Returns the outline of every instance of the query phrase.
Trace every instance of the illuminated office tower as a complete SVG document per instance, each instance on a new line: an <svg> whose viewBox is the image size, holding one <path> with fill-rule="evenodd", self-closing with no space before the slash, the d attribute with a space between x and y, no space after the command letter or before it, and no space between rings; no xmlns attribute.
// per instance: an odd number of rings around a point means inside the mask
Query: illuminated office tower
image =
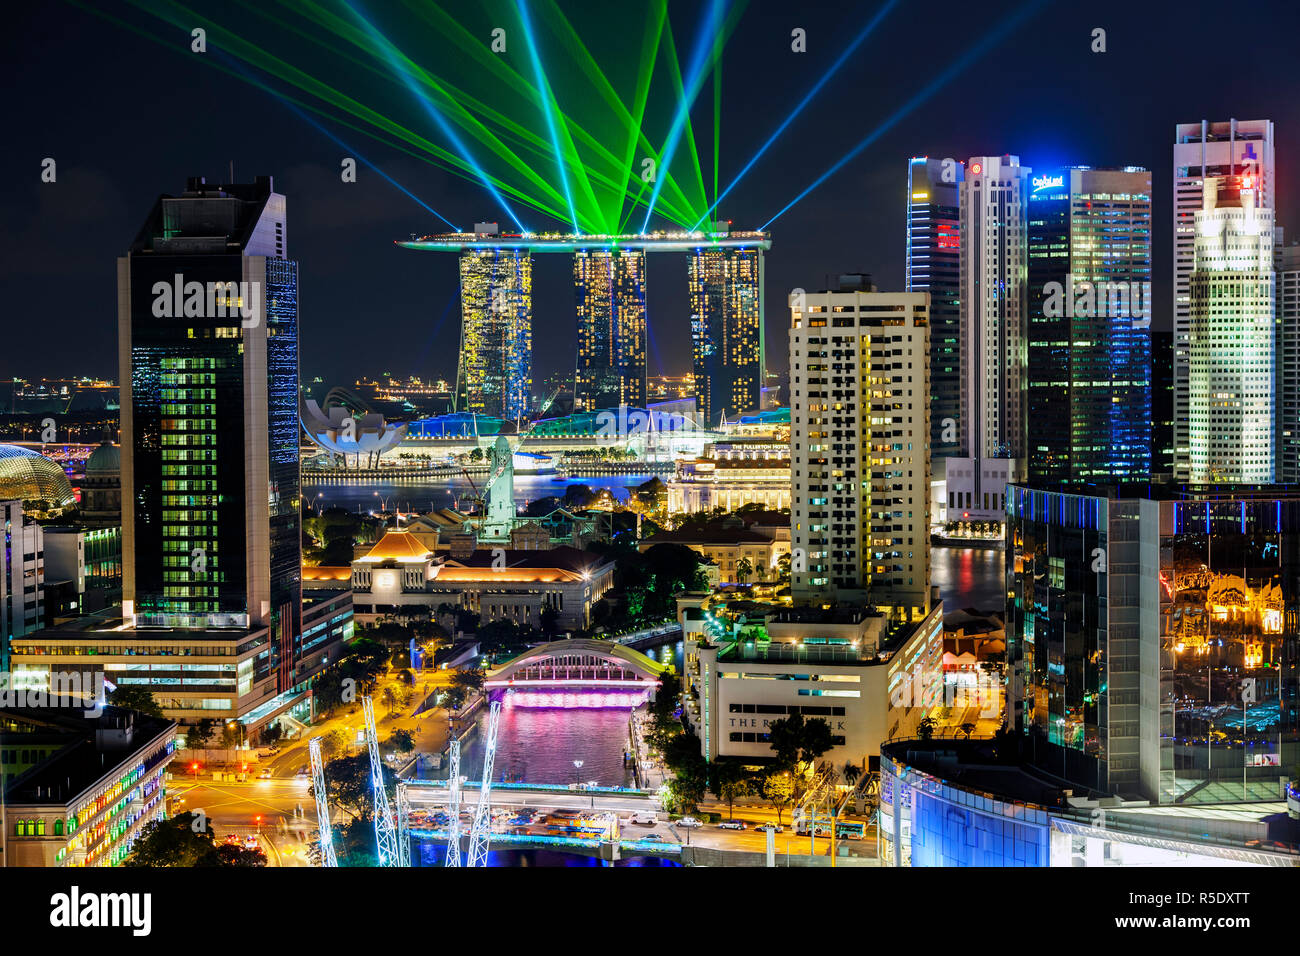
<svg viewBox="0 0 1300 956"><path fill-rule="evenodd" d="M123 546L123 619L138 626L196 629L269 627L268 649L239 674L250 684L280 670L287 682L302 616L299 464L297 263L286 257L286 204L268 176L249 184L207 185L202 178L191 178L181 196L160 196L127 255L118 260L119 348Z"/></svg>
<svg viewBox="0 0 1300 956"><path fill-rule="evenodd" d="M645 253L642 249L580 250L574 253L574 276L577 316L577 362L575 386L575 410L588 411L623 406L645 407L647 391L646 340Z"/></svg>
<svg viewBox="0 0 1300 956"><path fill-rule="evenodd" d="M1151 175L1142 168L1104 169L1070 167L1033 176L1028 215L1028 315L1026 389L1028 428L1027 454L1029 480L1049 483L1147 481L1151 471L1152 411L1151 378Z"/></svg>
<svg viewBox="0 0 1300 956"><path fill-rule="evenodd" d="M764 236L753 245L731 246L704 245L692 248L689 266L689 289L695 390L700 424L715 427L724 414L730 416L760 410L765 374L765 344L763 324L764 283Z"/></svg>
<svg viewBox="0 0 1300 956"><path fill-rule="evenodd" d="M1197 483L1269 483L1274 480L1275 416L1274 376L1275 336L1274 295L1274 210L1263 205L1258 180L1250 175L1208 177L1204 180L1202 209L1195 214L1194 266L1189 279L1188 372L1188 479Z"/></svg>
<svg viewBox="0 0 1300 956"><path fill-rule="evenodd" d="M791 303L790 357L791 393L791 543L794 554L803 556L805 567L792 563L792 592L797 603L822 605L836 602L902 605L922 614L929 609L930 464L928 450L930 415L928 297L926 293L880 293L865 281L850 289L843 277L840 291L809 294Z"/></svg>
<svg viewBox="0 0 1300 956"><path fill-rule="evenodd" d="M1274 125L1271 120L1240 121L1233 119L1225 122L1202 121L1177 125L1173 152L1174 248L1173 328L1174 332L1174 402L1176 477L1187 478L1190 458L1189 444L1190 412L1190 352L1191 302L1190 279L1195 266L1195 217L1202 208L1205 177L1248 174L1255 178L1259 208L1275 210Z"/></svg>
<svg viewBox="0 0 1300 956"><path fill-rule="evenodd" d="M961 224L960 261L960 412L958 420L962 459L949 456L946 466L948 518L998 523L1004 519L1005 486L1024 471L1026 419L1024 401L1026 354L1027 219L1031 169L1021 165L1016 155L973 158L968 162L960 188Z"/></svg>
<svg viewBox="0 0 1300 956"><path fill-rule="evenodd" d="M952 159L914 158L909 161L905 291L930 293L931 456L935 458L961 454L956 425L960 416L960 231L959 188L965 172L965 164Z"/></svg>
<svg viewBox="0 0 1300 956"><path fill-rule="evenodd" d="M531 397L532 307L532 256L526 247L490 246L463 250L459 258L462 314L461 344L457 383L456 410L518 420L529 412Z"/></svg>
<svg viewBox="0 0 1300 956"><path fill-rule="evenodd" d="M1276 466L1276 481L1280 483L1300 483L1300 245L1281 245L1280 236L1275 248L1276 297L1276 334L1274 373L1277 419Z"/></svg>

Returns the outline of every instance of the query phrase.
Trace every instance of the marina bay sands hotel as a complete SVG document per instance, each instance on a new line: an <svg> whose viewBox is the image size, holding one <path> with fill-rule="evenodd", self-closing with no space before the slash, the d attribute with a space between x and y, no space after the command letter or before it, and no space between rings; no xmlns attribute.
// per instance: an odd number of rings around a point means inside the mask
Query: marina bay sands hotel
<svg viewBox="0 0 1300 956"><path fill-rule="evenodd" d="M697 412L701 426L715 426L721 417L759 410L765 371L765 349L763 325L764 253L772 245L766 232L733 232L723 221L706 232L666 232L641 235L501 234L496 223L478 223L472 233L443 234L396 242L401 247L420 251L459 252L462 324L456 399L457 410L517 420L530 411L532 380L532 253L572 254L577 323L575 412L624 406L645 407L647 397L646 252L684 252L688 254L689 309Z"/></svg>

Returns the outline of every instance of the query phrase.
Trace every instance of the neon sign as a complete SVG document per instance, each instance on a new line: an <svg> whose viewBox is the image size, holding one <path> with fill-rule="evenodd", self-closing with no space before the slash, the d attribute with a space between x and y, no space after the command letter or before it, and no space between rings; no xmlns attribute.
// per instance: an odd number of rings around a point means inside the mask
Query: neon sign
<svg viewBox="0 0 1300 956"><path fill-rule="evenodd" d="M1058 188L1063 186L1064 182L1063 174L1054 176L1037 176L1033 177L1034 193L1049 188Z"/></svg>

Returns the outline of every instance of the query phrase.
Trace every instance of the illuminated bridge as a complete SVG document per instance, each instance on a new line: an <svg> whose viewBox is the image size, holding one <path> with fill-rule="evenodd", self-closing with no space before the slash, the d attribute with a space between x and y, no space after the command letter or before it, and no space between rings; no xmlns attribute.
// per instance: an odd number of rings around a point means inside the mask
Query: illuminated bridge
<svg viewBox="0 0 1300 956"><path fill-rule="evenodd" d="M572 639L552 642L532 648L509 661L492 673L485 682L485 690L502 695L506 706L634 707L651 697L659 686L666 666L629 647L597 640Z"/></svg>

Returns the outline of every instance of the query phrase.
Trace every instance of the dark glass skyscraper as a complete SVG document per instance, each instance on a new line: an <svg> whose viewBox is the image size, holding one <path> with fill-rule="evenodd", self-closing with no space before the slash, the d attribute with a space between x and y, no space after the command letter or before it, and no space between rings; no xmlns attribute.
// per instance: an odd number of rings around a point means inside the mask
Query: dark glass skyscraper
<svg viewBox="0 0 1300 956"><path fill-rule="evenodd" d="M1031 480L1053 482L1147 480L1151 469L1150 234L1150 173L1139 168L1099 169L1072 167L1036 175L1032 180L1028 208L1028 319L1026 396L1028 420L1028 469Z"/></svg>
<svg viewBox="0 0 1300 956"><path fill-rule="evenodd" d="M952 159L921 158L910 159L908 170L907 248L905 276L905 292L930 292L931 458L961 454L956 425L960 411L960 224L959 185L964 175L965 164Z"/></svg>
<svg viewBox="0 0 1300 956"><path fill-rule="evenodd" d="M641 249L582 250L574 253L574 275L577 321L577 356L575 390L575 410L588 411L627 405L640 407L645 405L647 389L646 338L645 252Z"/></svg>
<svg viewBox="0 0 1300 956"><path fill-rule="evenodd" d="M180 196L160 196L126 257L118 260L124 568L123 616L137 626L194 629L270 627L270 652L255 659L253 681L278 668L286 685L302 614L298 443L298 265L286 257L286 206L268 176L251 183L211 186L196 177Z"/></svg>

